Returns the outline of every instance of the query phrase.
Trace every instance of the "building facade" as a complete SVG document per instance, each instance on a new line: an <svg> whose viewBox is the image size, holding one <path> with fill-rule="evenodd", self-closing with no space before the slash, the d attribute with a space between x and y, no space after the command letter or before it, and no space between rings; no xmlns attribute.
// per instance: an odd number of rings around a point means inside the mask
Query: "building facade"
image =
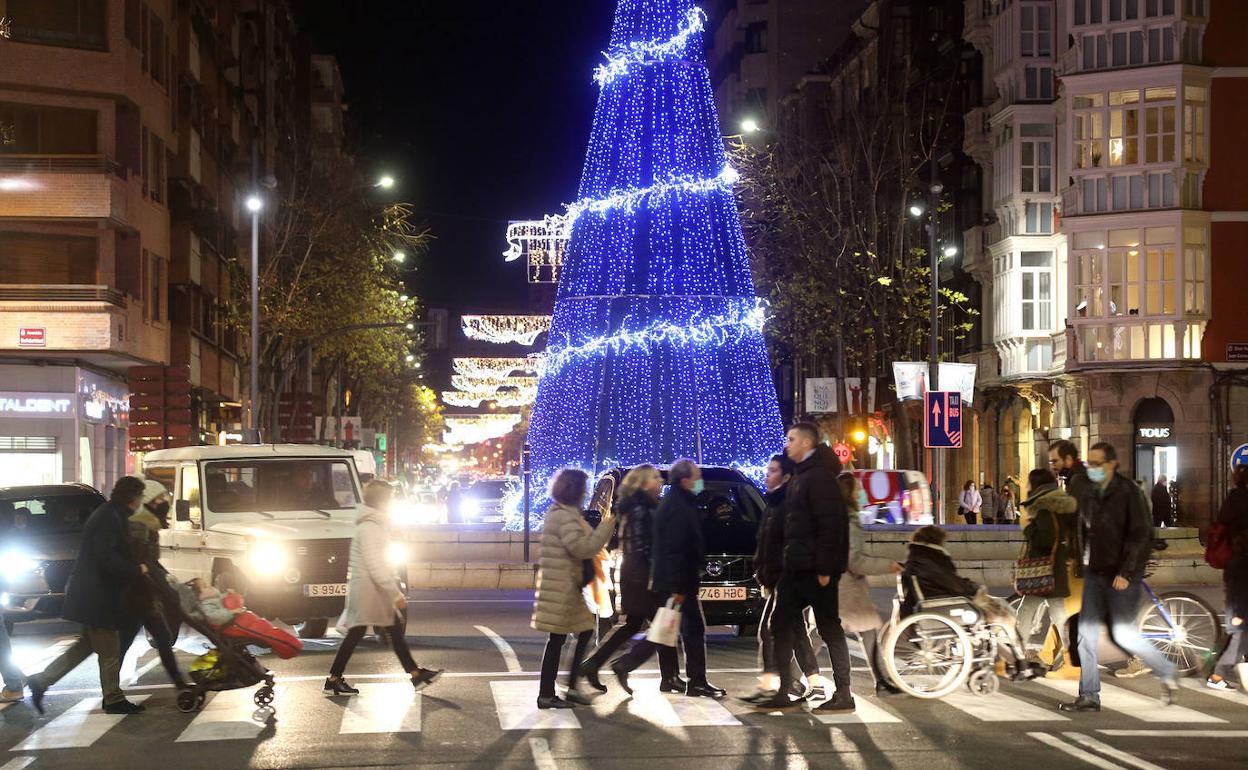
<svg viewBox="0 0 1248 770"><path fill-rule="evenodd" d="M1175 484L1181 518L1193 524L1207 521L1221 496L1231 449L1248 439L1244 396L1234 384L1244 312L1231 289L1242 275L1242 247L1248 232L1247 162L1237 148L1243 100L1248 94L1248 53L1234 35L1248 24L1248 6L1228 0L967 0L964 34L984 58L984 108L966 113L968 151L980 165L987 188L985 225L966 232L973 273L992 293L983 318L993 345L979 355L982 406L976 416L979 440L964 453L961 465L986 481L1019 480L1044 461L1048 442L1069 437L1085 451L1098 440L1116 445L1124 472L1150 484L1163 475Z"/></svg>

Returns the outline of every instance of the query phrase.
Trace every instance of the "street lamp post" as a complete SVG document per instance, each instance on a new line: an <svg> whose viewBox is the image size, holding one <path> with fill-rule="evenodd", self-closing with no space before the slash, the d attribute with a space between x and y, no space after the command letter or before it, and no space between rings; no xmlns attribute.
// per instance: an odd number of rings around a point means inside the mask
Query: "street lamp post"
<svg viewBox="0 0 1248 770"><path fill-rule="evenodd" d="M929 240L930 304L929 357L928 389L934 392L939 390L939 260L940 256L938 227L939 197L943 188L936 165L933 160L929 202ZM930 449L931 482L936 524L944 523L943 456L940 449Z"/></svg>
<svg viewBox="0 0 1248 770"><path fill-rule="evenodd" d="M264 203L258 194L252 194L246 201L246 207L251 213L252 220L251 243L251 261L250 290L251 294L250 345L250 403L248 433L248 442L253 443L260 443L260 437L258 417L259 395L259 313L260 309L258 280L259 268L259 215Z"/></svg>

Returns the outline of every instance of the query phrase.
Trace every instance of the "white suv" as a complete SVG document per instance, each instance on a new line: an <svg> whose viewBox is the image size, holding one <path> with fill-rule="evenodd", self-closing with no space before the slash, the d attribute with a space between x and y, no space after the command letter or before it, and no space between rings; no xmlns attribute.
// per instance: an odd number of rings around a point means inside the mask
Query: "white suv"
<svg viewBox="0 0 1248 770"><path fill-rule="evenodd" d="M190 447L149 452L143 458L143 474L164 484L172 493L175 515L169 529L161 532L162 563L182 582L198 577L221 588L232 588L243 594L250 609L263 616L303 624L300 635L318 638L342 611L346 595L349 549L356 519L363 504L356 464L351 452L313 445L235 445ZM397 552L392 554L396 563L404 561Z"/></svg>

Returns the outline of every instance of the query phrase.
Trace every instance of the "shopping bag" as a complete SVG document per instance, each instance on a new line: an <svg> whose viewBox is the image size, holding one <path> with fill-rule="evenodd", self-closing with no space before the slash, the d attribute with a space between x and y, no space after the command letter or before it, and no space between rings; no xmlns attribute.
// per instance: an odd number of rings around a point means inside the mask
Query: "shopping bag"
<svg viewBox="0 0 1248 770"><path fill-rule="evenodd" d="M656 644L669 647L675 647L678 639L681 617L679 606L669 599L665 606L659 608L648 630L646 638Z"/></svg>

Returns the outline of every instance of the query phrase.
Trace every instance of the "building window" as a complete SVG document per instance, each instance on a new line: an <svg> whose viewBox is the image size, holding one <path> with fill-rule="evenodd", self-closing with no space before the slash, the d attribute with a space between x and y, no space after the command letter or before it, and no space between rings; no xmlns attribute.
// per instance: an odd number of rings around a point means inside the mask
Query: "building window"
<svg viewBox="0 0 1248 770"><path fill-rule="evenodd" d="M154 202L163 202L165 186L165 151L163 141L152 131L148 136L149 142L147 150L145 173L145 191Z"/></svg>
<svg viewBox="0 0 1248 770"><path fill-rule="evenodd" d="M1173 162L1175 158L1176 130L1175 115L1177 110L1173 104L1145 107L1145 163ZM1146 89L1146 101L1174 100L1176 92L1174 87Z"/></svg>
<svg viewBox="0 0 1248 770"><path fill-rule="evenodd" d="M1023 4L1020 9L1021 13L1021 30L1020 55L1024 57L1047 57L1052 55L1052 8L1047 5Z"/></svg>
<svg viewBox="0 0 1248 770"><path fill-rule="evenodd" d="M149 264L148 293L147 298L149 319L158 323L163 319L161 299L164 293L164 264L162 258L155 254L145 251Z"/></svg>
<svg viewBox="0 0 1248 770"><path fill-rule="evenodd" d="M0 145L0 153L86 155L97 154L97 116L95 111L0 102L0 126L8 127L6 138Z"/></svg>
<svg viewBox="0 0 1248 770"><path fill-rule="evenodd" d="M1109 166L1133 165L1139 162L1138 150L1140 126L1138 106L1124 106L1138 104L1140 96L1138 90L1109 92L1109 101L1111 108L1109 112Z"/></svg>
<svg viewBox="0 0 1248 770"><path fill-rule="evenodd" d="M744 45L746 54L764 53L768 51L768 27L767 22L753 22L746 26Z"/></svg>
<svg viewBox="0 0 1248 770"><path fill-rule="evenodd" d="M1082 69L1087 70L1102 69L1109 66L1109 42L1106 34L1096 34L1092 35L1084 35L1081 40L1082 52Z"/></svg>
<svg viewBox="0 0 1248 770"><path fill-rule="evenodd" d="M1074 0L1074 11L1075 25L1094 24L1100 24L1103 20L1103 6L1104 0Z"/></svg>
<svg viewBox="0 0 1248 770"><path fill-rule="evenodd" d="M1051 331L1053 324L1053 307L1052 272L1053 252L1045 251L1023 251L1020 258L1021 274L1021 328L1025 331Z"/></svg>
<svg viewBox="0 0 1248 770"><path fill-rule="evenodd" d="M11 20L11 37L13 41L101 51L106 50L106 0L7 0L7 9L4 14Z"/></svg>
<svg viewBox="0 0 1248 770"><path fill-rule="evenodd" d="M1170 62L1174 60L1175 54L1174 30L1168 26L1160 28L1151 28L1147 31L1148 41L1147 62L1152 63Z"/></svg>
<svg viewBox="0 0 1248 770"><path fill-rule="evenodd" d="M1184 313L1188 315L1205 316L1208 312L1206 297L1206 287L1208 260L1205 242L1205 227L1186 227L1184 239Z"/></svg>
<svg viewBox="0 0 1248 770"><path fill-rule="evenodd" d="M1185 97L1184 106L1184 160L1194 162L1202 163L1206 161L1206 137L1207 133L1205 100L1206 96L1206 88L1188 86L1184 88Z"/></svg>
<svg viewBox="0 0 1248 770"><path fill-rule="evenodd" d="M1036 372L1043 372L1052 367L1052 354L1053 346L1051 341L1028 340L1026 344L1025 353L1026 357L1025 366L1027 371Z"/></svg>
<svg viewBox="0 0 1248 770"><path fill-rule="evenodd" d="M1025 203L1025 211L1024 230L1025 234L1041 235L1053 233L1053 202L1029 202Z"/></svg>
<svg viewBox="0 0 1248 770"><path fill-rule="evenodd" d="M1079 95L1074 98L1075 116L1074 136L1075 140L1075 158L1077 168L1100 167L1103 153L1104 123L1104 114L1102 110L1105 98L1100 94Z"/></svg>
<svg viewBox="0 0 1248 770"><path fill-rule="evenodd" d="M1021 191L1025 193L1053 193L1052 177L1053 173L1053 126L1046 124L1025 124L1020 128L1021 154Z"/></svg>
<svg viewBox="0 0 1248 770"><path fill-rule="evenodd" d="M1047 67L1027 66L1024 71L1024 99L1031 101L1043 100L1050 101L1054 98L1053 93L1053 68Z"/></svg>
<svg viewBox="0 0 1248 770"><path fill-rule="evenodd" d="M1192 17L1205 17L1206 0L1184 0L1184 15ZM1173 6L1173 0L1166 0L1169 5Z"/></svg>

